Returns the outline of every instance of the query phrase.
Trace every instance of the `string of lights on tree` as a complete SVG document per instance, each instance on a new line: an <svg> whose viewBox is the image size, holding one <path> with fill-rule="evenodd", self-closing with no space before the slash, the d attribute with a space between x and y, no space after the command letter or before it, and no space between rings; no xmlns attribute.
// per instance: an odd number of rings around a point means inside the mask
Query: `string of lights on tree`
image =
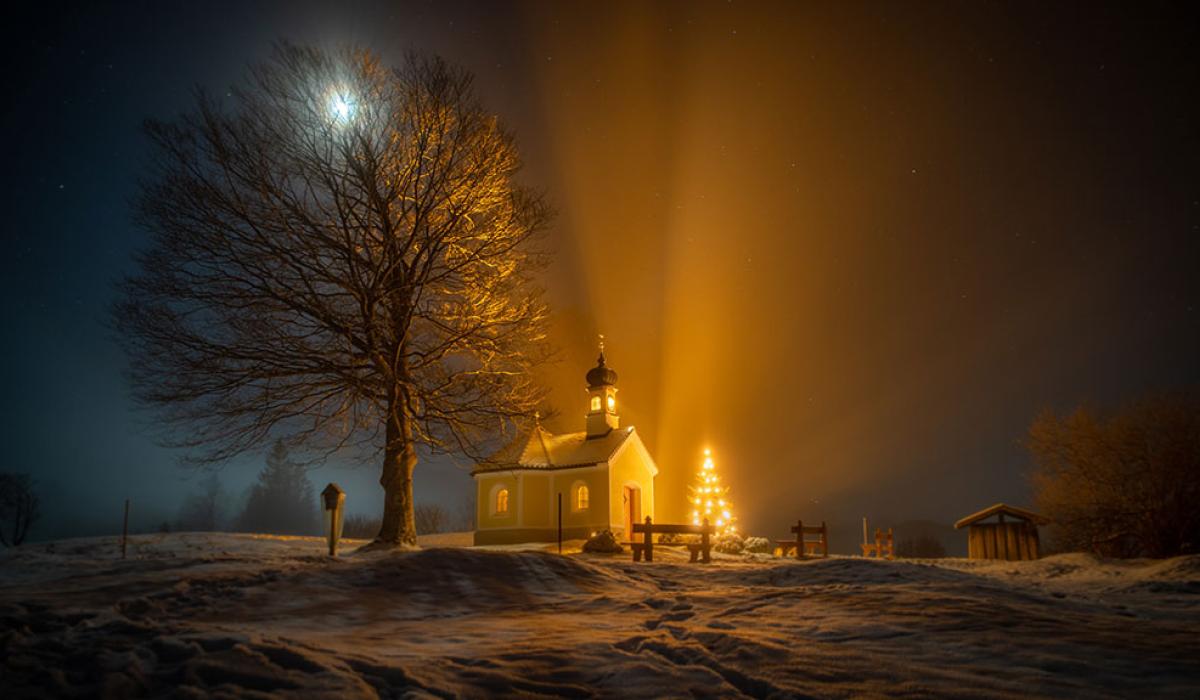
<svg viewBox="0 0 1200 700"><path fill-rule="evenodd" d="M705 457L702 467L693 480L693 484L689 486L689 501L692 507L692 521L694 525L701 525L705 519L722 534L736 532L736 518L733 514L733 507L729 497L728 487L721 484L709 449L704 450Z"/></svg>

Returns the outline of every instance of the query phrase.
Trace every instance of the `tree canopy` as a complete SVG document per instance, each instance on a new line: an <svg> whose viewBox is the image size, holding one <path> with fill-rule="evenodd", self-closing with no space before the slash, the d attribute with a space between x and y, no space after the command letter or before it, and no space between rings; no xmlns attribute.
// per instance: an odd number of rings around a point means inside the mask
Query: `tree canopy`
<svg viewBox="0 0 1200 700"><path fill-rule="evenodd" d="M1169 556L1200 551L1200 416L1200 398L1193 393L1150 397L1106 416L1084 407L1061 417L1047 411L1031 426L1029 444L1036 466L1032 476L1038 510L1053 519L1058 546L1116 556Z"/></svg>
<svg viewBox="0 0 1200 700"><path fill-rule="evenodd" d="M541 196L514 181L521 164L512 138L479 103L469 74L436 58L411 53L394 69L362 50L327 51L283 44L223 100L200 91L194 109L171 121L146 122L153 155L135 203L135 218L151 237L134 273L121 281L114 326L130 357L133 393L165 419L167 442L188 447L196 461L222 461L282 437L294 446L330 451L365 446L381 451L385 508L379 541L415 542L411 481L418 448L482 458L489 443L531 413L544 395L529 371L544 359L547 311L536 276L548 259L536 240L552 216Z"/></svg>

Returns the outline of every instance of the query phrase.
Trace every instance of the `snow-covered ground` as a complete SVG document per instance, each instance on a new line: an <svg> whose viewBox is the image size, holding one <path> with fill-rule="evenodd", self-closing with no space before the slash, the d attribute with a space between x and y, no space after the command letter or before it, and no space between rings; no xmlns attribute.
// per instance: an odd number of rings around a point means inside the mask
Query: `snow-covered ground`
<svg viewBox="0 0 1200 700"><path fill-rule="evenodd" d="M688 564L679 550L657 549L654 564L577 553L561 557L545 548L463 548L470 536L441 535L424 542L422 551L324 556L321 539L200 533L134 536L125 561L114 537L39 543L0 554L0 697L252 695L271 692L299 697L495 696L514 695L660 697L705 696L1200 697L1200 556L1152 562L1110 562L1074 554L1021 563L983 563L960 560L878 562L852 558L806 561L721 557L711 565Z"/></svg>

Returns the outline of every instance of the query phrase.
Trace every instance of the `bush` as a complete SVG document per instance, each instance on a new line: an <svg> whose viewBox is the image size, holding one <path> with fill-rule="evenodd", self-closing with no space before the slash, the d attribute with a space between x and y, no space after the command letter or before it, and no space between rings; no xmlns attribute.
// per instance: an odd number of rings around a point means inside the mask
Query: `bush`
<svg viewBox="0 0 1200 700"><path fill-rule="evenodd" d="M1167 557L1200 551L1200 447L1200 394L1158 396L1131 405L1107 417L1082 408L1063 418L1045 412L1031 426L1028 446L1036 464L1032 478L1037 509L1052 520L1051 544L1065 551L1082 550L1105 556L1136 556Z"/></svg>
<svg viewBox="0 0 1200 700"><path fill-rule="evenodd" d="M744 539L744 551L752 553L761 553L770 554L773 550L770 540L763 537L750 536Z"/></svg>
<svg viewBox="0 0 1200 700"><path fill-rule="evenodd" d="M450 518L443 507L436 504L417 504L414 509L414 518L416 529L418 535L437 534L445 531Z"/></svg>
<svg viewBox="0 0 1200 700"><path fill-rule="evenodd" d="M344 518L342 536L351 539L373 539L379 534L382 522L380 518L360 515L351 515Z"/></svg>
<svg viewBox="0 0 1200 700"><path fill-rule="evenodd" d="M619 543L611 530L606 529L593 535L587 540L583 546L583 552L595 553L618 554L623 553L623 548Z"/></svg>
<svg viewBox="0 0 1200 700"><path fill-rule="evenodd" d="M735 533L725 533L718 536L713 547L717 552L728 554L741 554L744 549L744 541L742 537Z"/></svg>
<svg viewBox="0 0 1200 700"><path fill-rule="evenodd" d="M657 542L660 544L680 544L684 542L683 535L676 533L662 533L657 536Z"/></svg>

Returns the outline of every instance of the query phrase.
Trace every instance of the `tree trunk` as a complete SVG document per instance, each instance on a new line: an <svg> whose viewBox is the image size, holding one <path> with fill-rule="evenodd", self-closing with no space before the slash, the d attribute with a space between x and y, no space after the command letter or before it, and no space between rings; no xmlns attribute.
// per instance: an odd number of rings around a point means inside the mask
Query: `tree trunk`
<svg viewBox="0 0 1200 700"><path fill-rule="evenodd" d="M384 489L384 512L381 529L375 541L380 544L416 545L416 532L413 503L412 479L417 459L412 438L412 427L401 396L397 396L387 424L384 460L380 482Z"/></svg>

